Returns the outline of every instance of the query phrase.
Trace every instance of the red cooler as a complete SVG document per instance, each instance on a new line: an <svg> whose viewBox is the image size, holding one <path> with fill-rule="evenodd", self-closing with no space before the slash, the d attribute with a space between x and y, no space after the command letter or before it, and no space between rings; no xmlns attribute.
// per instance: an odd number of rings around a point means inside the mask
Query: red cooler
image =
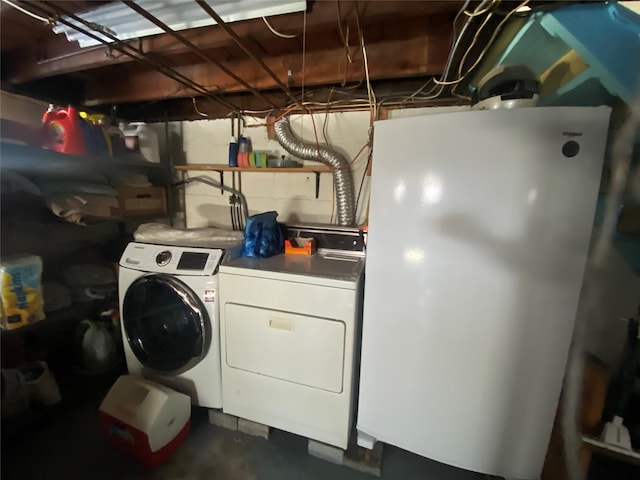
<svg viewBox="0 0 640 480"><path fill-rule="evenodd" d="M99 408L99 415L104 435L110 443L120 450L137 458L147 465L153 467L162 463L182 442L187 436L190 426L191 401L189 396L175 391L169 388L141 378L130 375L124 375L119 378L112 387Z"/></svg>

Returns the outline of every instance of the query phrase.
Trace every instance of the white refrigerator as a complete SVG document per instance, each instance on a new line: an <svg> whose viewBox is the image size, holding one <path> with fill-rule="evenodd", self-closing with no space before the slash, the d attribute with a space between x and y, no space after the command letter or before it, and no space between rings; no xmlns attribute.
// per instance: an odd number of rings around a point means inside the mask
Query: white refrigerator
<svg viewBox="0 0 640 480"><path fill-rule="evenodd" d="M368 236L358 417L358 444L371 448L376 439L432 459L472 471L518 479L539 479L561 388L586 262L603 162L610 111L607 107L551 107L508 110L455 112L381 121L375 123L369 231Z"/></svg>

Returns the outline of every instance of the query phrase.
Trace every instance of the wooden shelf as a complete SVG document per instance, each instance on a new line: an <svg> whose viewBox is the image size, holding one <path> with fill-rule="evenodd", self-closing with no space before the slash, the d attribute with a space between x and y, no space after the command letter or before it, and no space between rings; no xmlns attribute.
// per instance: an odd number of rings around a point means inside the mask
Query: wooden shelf
<svg viewBox="0 0 640 480"><path fill-rule="evenodd" d="M224 172L251 172L292 173L311 173L315 174L315 199L319 198L320 182L320 173L329 173L333 170L326 166L310 167L280 167L282 168L260 167L247 168L239 167L233 167L223 164L192 164L190 165L178 165L174 166L175 170L184 172L197 171L213 171L220 174L221 183L223 183Z"/></svg>
<svg viewBox="0 0 640 480"><path fill-rule="evenodd" d="M607 456L620 461L635 465L640 465L640 451L621 448L614 445L608 444L603 441L599 438L595 438L587 435L582 435L582 440L590 450L596 453Z"/></svg>
<svg viewBox="0 0 640 480"><path fill-rule="evenodd" d="M253 168L233 167L222 164L199 164L201 165L192 164L190 165L178 165L173 168L179 171L211 171L224 172L228 171L235 172L275 172L298 173L328 173L332 171L327 167L289 167L275 168L267 167L263 168L257 167Z"/></svg>

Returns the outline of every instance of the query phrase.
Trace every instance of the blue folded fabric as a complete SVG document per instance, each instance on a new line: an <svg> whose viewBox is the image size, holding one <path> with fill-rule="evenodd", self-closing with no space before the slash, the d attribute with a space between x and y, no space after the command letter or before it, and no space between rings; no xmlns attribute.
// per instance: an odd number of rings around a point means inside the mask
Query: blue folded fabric
<svg viewBox="0 0 640 480"><path fill-rule="evenodd" d="M242 256L257 258L266 258L282 252L284 247L284 238L281 227L276 220L278 213L274 211L253 215L247 219L244 235L244 240Z"/></svg>

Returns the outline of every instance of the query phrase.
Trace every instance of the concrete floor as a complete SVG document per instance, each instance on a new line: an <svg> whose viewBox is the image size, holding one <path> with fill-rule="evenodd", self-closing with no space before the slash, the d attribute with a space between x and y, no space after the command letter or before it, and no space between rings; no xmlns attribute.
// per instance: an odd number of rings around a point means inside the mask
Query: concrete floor
<svg viewBox="0 0 640 480"><path fill-rule="evenodd" d="M207 409L194 407L192 413L192 427L187 439L162 466L152 470L111 447L102 435L98 419L98 406L109 388L102 385L89 395L75 396L73 402L67 402L41 416L25 416L21 422L3 423L2 436L1 479L6 480L107 480L123 479L158 480L318 480L322 479L353 480L376 480L374 476L329 463L311 456L307 452L307 439L277 430L272 430L269 441L209 425ZM455 468L385 445L382 467L382 479L421 480L467 480L486 479L482 475ZM611 479L611 472L621 479L637 478L638 471L618 470L620 464L596 463L597 469L588 476L589 480Z"/></svg>
<svg viewBox="0 0 640 480"><path fill-rule="evenodd" d="M70 391L66 398L74 399L49 409L44 415L26 415L18 421L2 423L2 456L0 460L2 480L126 480L130 479L151 480L339 480L375 480L376 477L341 466L335 465L308 455L306 438L272 429L269 441L209 425L207 409L192 408L192 429L187 439L165 464L156 469L148 468L111 447L102 436L98 419L99 404L115 378L106 382L102 381L88 389L85 380L81 390ZM479 480L486 476L451 467L410 453L394 447L385 445L381 479L422 480ZM638 468L594 456L587 480L602 480L612 478L627 480L640 478Z"/></svg>
<svg viewBox="0 0 640 480"><path fill-rule="evenodd" d="M103 438L99 428L97 413L101 397L95 397L53 413L11 434L3 432L1 474L2 480L42 480L65 479L99 480L130 479L155 480L252 480L256 479L299 480L333 479L340 480L372 480L377 478L342 466L335 465L308 455L307 439L273 429L269 441L209 425L206 409L194 408L192 414L192 428L188 438L163 466L153 470L111 448ZM480 475L447 466L409 453L396 448L385 446L382 479L467 480L485 478Z"/></svg>

